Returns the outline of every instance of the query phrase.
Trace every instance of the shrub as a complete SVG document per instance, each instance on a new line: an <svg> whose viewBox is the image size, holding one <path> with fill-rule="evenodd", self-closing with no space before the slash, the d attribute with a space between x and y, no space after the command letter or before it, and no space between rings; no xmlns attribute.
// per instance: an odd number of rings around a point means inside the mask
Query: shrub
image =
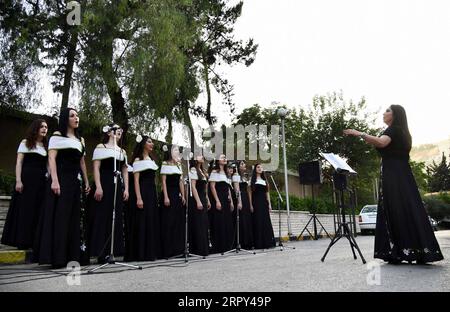
<svg viewBox="0 0 450 312"><path fill-rule="evenodd" d="M3 170L0 170L0 195L11 195L14 189L15 185L15 176L10 174L5 173Z"/></svg>
<svg viewBox="0 0 450 312"><path fill-rule="evenodd" d="M313 201L311 197L304 198L300 198L293 195L289 195L290 209L292 211L304 211L313 212ZM326 199L319 197L315 199L316 213L321 214L330 214L335 212L335 207L331 200ZM274 191L270 191L270 196L272 204L272 209L277 209L278 194ZM280 204L281 209L284 210L286 209L285 194L281 193L284 202Z"/></svg>
<svg viewBox="0 0 450 312"><path fill-rule="evenodd" d="M430 216L437 220L441 220L445 217L449 217L450 215L450 196L447 194L440 194L438 195L433 195L424 197L425 206L427 211Z"/></svg>

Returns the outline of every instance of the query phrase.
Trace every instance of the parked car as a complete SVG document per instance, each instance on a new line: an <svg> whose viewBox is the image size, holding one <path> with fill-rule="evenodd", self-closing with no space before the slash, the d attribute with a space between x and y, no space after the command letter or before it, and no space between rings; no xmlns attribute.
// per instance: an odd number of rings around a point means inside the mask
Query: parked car
<svg viewBox="0 0 450 312"><path fill-rule="evenodd" d="M364 234L370 232L374 232L376 227L377 211L377 205L367 205L362 208L360 213L359 216L359 225L361 230L361 234ZM428 215L429 221L434 231L438 231L438 222L429 216Z"/></svg>
<svg viewBox="0 0 450 312"><path fill-rule="evenodd" d="M359 216L359 225L361 230L361 234L364 234L371 231L374 231L376 227L377 205L367 205L362 208L360 213Z"/></svg>

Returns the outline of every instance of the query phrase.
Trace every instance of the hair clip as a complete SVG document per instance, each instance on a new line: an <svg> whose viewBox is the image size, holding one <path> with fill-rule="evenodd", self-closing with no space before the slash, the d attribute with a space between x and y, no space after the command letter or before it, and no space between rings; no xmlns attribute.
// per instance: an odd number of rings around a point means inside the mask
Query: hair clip
<svg viewBox="0 0 450 312"><path fill-rule="evenodd" d="M136 141L137 143L141 143L143 139L143 137L139 134L138 136L137 134Z"/></svg>
<svg viewBox="0 0 450 312"><path fill-rule="evenodd" d="M110 128L108 125L105 125L102 129L103 133L108 133Z"/></svg>
<svg viewBox="0 0 450 312"><path fill-rule="evenodd" d="M163 145L162 149L165 153L166 151L167 153L168 149L167 145Z"/></svg>

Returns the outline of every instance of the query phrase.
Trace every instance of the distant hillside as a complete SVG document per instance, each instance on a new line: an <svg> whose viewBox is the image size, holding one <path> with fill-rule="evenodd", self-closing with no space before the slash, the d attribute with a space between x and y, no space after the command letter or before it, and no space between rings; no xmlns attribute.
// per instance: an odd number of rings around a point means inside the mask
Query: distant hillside
<svg viewBox="0 0 450 312"><path fill-rule="evenodd" d="M410 154L412 160L419 162L425 162L427 166L433 162L433 160L438 163L441 159L443 151L447 157L450 153L450 136L448 139L436 143L430 144L424 144L413 147Z"/></svg>

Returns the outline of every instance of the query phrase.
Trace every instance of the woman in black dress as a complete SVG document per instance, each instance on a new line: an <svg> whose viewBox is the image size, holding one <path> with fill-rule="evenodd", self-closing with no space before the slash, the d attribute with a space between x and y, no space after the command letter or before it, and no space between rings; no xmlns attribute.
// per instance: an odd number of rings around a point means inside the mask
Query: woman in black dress
<svg viewBox="0 0 450 312"><path fill-rule="evenodd" d="M253 233L254 245L256 249L265 249L275 247L275 242L272 224L270 217L271 205L269 193L269 186L267 181L261 164L256 164L252 173L251 184L250 202L251 204L250 209L253 210Z"/></svg>
<svg viewBox="0 0 450 312"><path fill-rule="evenodd" d="M210 233L213 253L223 253L232 249L234 237L232 214L233 205L229 181L226 156L223 153L216 162L211 172L209 181L211 194L211 214L212 216Z"/></svg>
<svg viewBox="0 0 450 312"><path fill-rule="evenodd" d="M123 207L129 196L129 192L127 162L127 157L126 153L120 146L122 134L122 130L118 125L112 124L104 128L104 137L102 143L97 146L93 153L93 172L94 176L93 195L89 200L88 213L88 244L90 256L98 257L99 263L104 263L111 252L112 217L114 205L114 194L116 193L115 215L114 238L114 247L113 252L114 256L122 256L124 253L124 244ZM114 162L116 158L116 170L121 172L122 175L117 179L117 189L115 193L114 172ZM115 138L116 142L114 142L114 129L115 129Z"/></svg>
<svg viewBox="0 0 450 312"><path fill-rule="evenodd" d="M239 241L242 248L247 249L253 249L253 242L252 209L250 203L249 196L250 189L248 183L248 179L246 176L246 165L245 161L238 161L237 165L238 171L233 176L233 185L237 195L238 193L237 213L239 213Z"/></svg>
<svg viewBox="0 0 450 312"><path fill-rule="evenodd" d="M126 260L130 261L134 260L141 261L153 261L161 257L160 215L159 211L155 179L156 172L158 168L152 156L154 144L150 137L139 135L136 140L137 142L133 154L134 163L133 164L135 196L135 200L130 207L130 213L132 221L130 229L131 236L130 239L130 253Z"/></svg>
<svg viewBox="0 0 450 312"><path fill-rule="evenodd" d="M409 164L409 154L412 144L405 111L401 105L391 105L384 114L383 118L388 127L380 137L371 136L353 129L344 130L344 134L361 137L365 142L376 147L382 157L379 201L378 205L374 256L390 263L397 264L406 261L410 262L415 261L419 264L442 260L443 256L440 249L431 226Z"/></svg>
<svg viewBox="0 0 450 312"><path fill-rule="evenodd" d="M161 208L161 225L162 247L163 258L167 258L183 254L185 249L185 212L184 208L186 201L184 191L184 186L182 178L181 159L178 146L175 145L171 146L163 145L164 159L160 171L162 183Z"/></svg>
<svg viewBox="0 0 450 312"><path fill-rule="evenodd" d="M84 255L85 245L84 229L81 222L82 188L86 194L90 191L85 162L85 146L83 138L78 134L79 118L77 112L70 107L62 111L59 121L59 128L49 140L49 161L50 178L47 184L41 219L38 228L39 233L34 250L39 264L52 264L54 268L63 267L70 261L78 261L85 260L80 256Z"/></svg>
<svg viewBox="0 0 450 312"><path fill-rule="evenodd" d="M204 161L204 157L201 155L194 160L190 160L190 170L189 175L192 191L192 196L189 196L189 242L190 252L197 255L206 256L209 254L208 220L208 211L211 207L211 205L208 194L208 178L207 174L203 168Z"/></svg>
<svg viewBox="0 0 450 312"><path fill-rule="evenodd" d="M28 130L26 139L21 142L17 151L16 172L16 183L3 231L1 242L2 244L16 247L19 249L28 249L32 247L35 238L37 222L40 214L40 206L42 202L45 186L47 167L47 141L46 137L48 129L47 123L42 119L38 119L33 121Z"/></svg>

